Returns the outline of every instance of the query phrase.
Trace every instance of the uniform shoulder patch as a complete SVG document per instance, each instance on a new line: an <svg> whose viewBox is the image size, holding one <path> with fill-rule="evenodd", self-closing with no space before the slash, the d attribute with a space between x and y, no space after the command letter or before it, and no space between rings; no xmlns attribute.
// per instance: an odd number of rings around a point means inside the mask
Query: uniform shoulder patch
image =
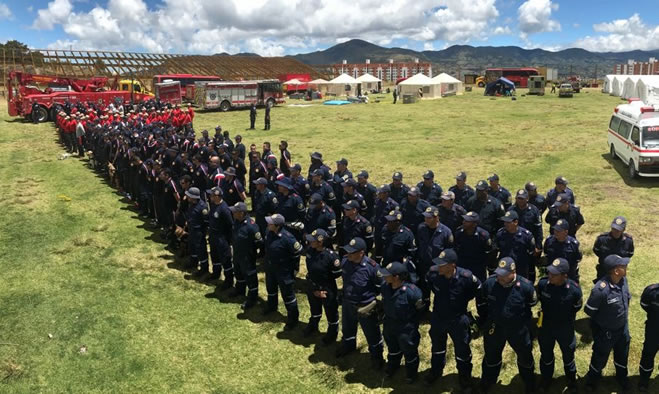
<svg viewBox="0 0 659 394"><path fill-rule="evenodd" d="M255 220L252 218L250 218L250 224L255 224Z"/></svg>
<svg viewBox="0 0 659 394"><path fill-rule="evenodd" d="M377 262L369 258L369 262L371 266L376 267L377 267L378 263L377 265Z"/></svg>
<svg viewBox="0 0 659 394"><path fill-rule="evenodd" d="M367 226L365 231L370 234L372 232L372 228L371 226Z"/></svg>
<svg viewBox="0 0 659 394"><path fill-rule="evenodd" d="M606 283L602 281L603 282L600 282L599 288L603 289L606 288Z"/></svg>
<svg viewBox="0 0 659 394"><path fill-rule="evenodd" d="M301 249L301 245L300 243L296 241L293 246L295 247L293 248L297 250Z"/></svg>
<svg viewBox="0 0 659 394"><path fill-rule="evenodd" d="M305 189L310 189L310 185L308 183L306 184L305 185Z"/></svg>
<svg viewBox="0 0 659 394"><path fill-rule="evenodd" d="M262 238L261 234L260 232L256 232L255 235L255 239L257 240L261 240Z"/></svg>
<svg viewBox="0 0 659 394"><path fill-rule="evenodd" d="M328 194L329 198L334 198L335 196L333 192L331 192Z"/></svg>
<svg viewBox="0 0 659 394"><path fill-rule="evenodd" d="M208 214L208 210L207 209L203 209L202 212L203 215L207 215Z"/></svg>
<svg viewBox="0 0 659 394"><path fill-rule="evenodd" d="M339 267L340 265L341 264L339 259L335 259L334 263L332 264L336 267Z"/></svg>
<svg viewBox="0 0 659 394"><path fill-rule="evenodd" d="M304 207L303 203L298 203L297 208L299 209L303 209Z"/></svg>
<svg viewBox="0 0 659 394"><path fill-rule="evenodd" d="M278 201L276 197L273 197L272 202L276 204L278 203Z"/></svg>

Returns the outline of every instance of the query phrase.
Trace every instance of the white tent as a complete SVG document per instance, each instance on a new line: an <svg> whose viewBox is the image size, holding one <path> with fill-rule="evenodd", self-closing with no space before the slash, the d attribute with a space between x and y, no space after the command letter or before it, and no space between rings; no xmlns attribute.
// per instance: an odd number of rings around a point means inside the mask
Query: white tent
<svg viewBox="0 0 659 394"><path fill-rule="evenodd" d="M419 73L403 81L398 84L399 93L401 97L405 95L414 95L419 98L428 99L437 98L441 98L440 84L423 74Z"/></svg>
<svg viewBox="0 0 659 394"><path fill-rule="evenodd" d="M659 75L654 75L650 76L642 76L639 80L636 85L636 97L640 98L644 103L648 103L659 104Z"/></svg>
<svg viewBox="0 0 659 394"><path fill-rule="evenodd" d="M346 95L349 96L356 96L361 94L361 83L354 78L344 73L326 83L328 93L332 93L338 96Z"/></svg>
<svg viewBox="0 0 659 394"><path fill-rule="evenodd" d="M318 79L313 80L307 83L310 84L314 84L318 85L323 84L327 84L328 82L327 80L320 78Z"/></svg>
<svg viewBox="0 0 659 394"><path fill-rule="evenodd" d="M612 86L615 75L606 75L604 79L604 83L603 90L604 93L611 93L612 89Z"/></svg>
<svg viewBox="0 0 659 394"><path fill-rule="evenodd" d="M637 93L636 85L638 81L641 77L640 75L629 75L627 79L624 81L623 86L621 93L621 97L627 99L634 97L636 97L636 91Z"/></svg>
<svg viewBox="0 0 659 394"><path fill-rule="evenodd" d="M282 84L285 85L300 85L304 83L302 82L297 79L293 78L293 79L287 81Z"/></svg>
<svg viewBox="0 0 659 394"><path fill-rule="evenodd" d="M316 90L320 92L326 92L328 89L328 81L324 79L320 78L316 79L309 82L308 83L309 86L315 86Z"/></svg>
<svg viewBox="0 0 659 394"><path fill-rule="evenodd" d="M622 90L624 82L628 77L628 75L616 75L613 79L612 83L611 88L610 94L614 96L619 96L622 94Z"/></svg>
<svg viewBox="0 0 659 394"><path fill-rule="evenodd" d="M440 88L441 96L456 95L460 95L464 93L464 84L459 80L445 73L442 73L431 79L440 84Z"/></svg>
<svg viewBox="0 0 659 394"><path fill-rule="evenodd" d="M362 83L362 88L363 88L368 91L373 90L378 90L378 92L381 88L381 80L374 76L370 74L364 74L359 77L356 80Z"/></svg>

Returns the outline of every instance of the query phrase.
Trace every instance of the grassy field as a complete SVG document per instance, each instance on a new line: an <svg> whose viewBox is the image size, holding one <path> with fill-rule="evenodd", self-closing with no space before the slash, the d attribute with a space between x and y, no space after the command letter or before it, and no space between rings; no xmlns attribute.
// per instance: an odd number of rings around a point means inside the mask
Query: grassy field
<svg viewBox="0 0 659 394"><path fill-rule="evenodd" d="M319 338L303 339L300 330L284 334L282 314L263 320L258 309L243 314L237 301L215 292L213 287L188 279L179 262L116 193L80 159L57 160L62 151L51 123L36 125L8 117L5 102L0 105L0 183L3 212L0 216L0 266L3 278L0 288L0 392L299 392L422 391L423 385L406 386L403 371L391 379L370 371L363 335L358 338L362 353L336 361L333 347L323 347ZM659 180L628 181L621 162L609 160L605 131L613 108L620 100L590 89L565 100L552 95L490 99L479 90L462 96L410 105L392 105L388 96L379 103L338 107L317 105L276 107L272 112L272 131L246 131L248 111L201 113L194 119L197 131L221 125L233 135L241 133L246 144L288 140L294 160L307 168L310 151L321 150L329 163L346 156L353 172L367 168L374 184L388 182L393 171L402 171L408 184L417 183L426 169L432 169L441 185L448 188L459 170L467 171L470 185L496 171L503 185L513 192L532 179L544 193L558 174L568 178L586 221L579 235L584 255L581 271L585 296L590 292L596 259L591 250L596 234L607 230L614 215L626 215L637 249L628 273L633 296L630 317L632 340L629 362L630 374L637 376L645 317L638 303L643 287L659 280L655 262L659 252ZM577 366L580 377L586 373L591 352L585 313L579 312ZM499 392L522 389L513 352L506 348ZM435 385L435 391L448 391L458 383L450 345L447 377ZM429 367L428 325L422 325L421 372ZM475 377L480 375L482 339L472 344ZM305 295L298 294L303 321L310 317ZM608 377L602 392L609 392L618 386ZM562 361L557 347L556 374L562 376ZM611 360L604 374L613 375ZM261 298L265 298L265 287L260 287Z"/></svg>

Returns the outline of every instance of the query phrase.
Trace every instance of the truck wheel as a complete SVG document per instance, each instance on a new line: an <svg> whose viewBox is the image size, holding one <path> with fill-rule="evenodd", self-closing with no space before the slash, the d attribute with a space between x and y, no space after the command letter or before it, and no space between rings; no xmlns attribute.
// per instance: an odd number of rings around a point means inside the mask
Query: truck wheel
<svg viewBox="0 0 659 394"><path fill-rule="evenodd" d="M229 102L225 100L220 105L220 110L223 112L227 112L230 108L231 106Z"/></svg>
<svg viewBox="0 0 659 394"><path fill-rule="evenodd" d="M628 174L630 179L635 179L638 177L638 173L635 168L633 159L632 161L631 159L628 166Z"/></svg>
<svg viewBox="0 0 659 394"><path fill-rule="evenodd" d="M266 101L266 106L270 108L274 107L275 105L275 100L271 98Z"/></svg>
<svg viewBox="0 0 659 394"><path fill-rule="evenodd" d="M610 154L611 160L617 160L617 156L615 148L613 144L611 144L610 147Z"/></svg>
<svg viewBox="0 0 659 394"><path fill-rule="evenodd" d="M47 121L49 116L48 112L46 108L42 106L40 106L30 115L32 116L32 120L38 123L41 123Z"/></svg>

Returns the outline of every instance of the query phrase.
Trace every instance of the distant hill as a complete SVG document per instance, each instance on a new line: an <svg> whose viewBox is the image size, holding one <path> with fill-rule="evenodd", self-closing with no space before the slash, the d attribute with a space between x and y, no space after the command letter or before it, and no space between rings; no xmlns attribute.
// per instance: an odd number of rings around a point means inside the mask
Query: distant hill
<svg viewBox="0 0 659 394"><path fill-rule="evenodd" d="M543 66L557 68L560 75L577 74L587 77L601 76L611 73L615 64L624 63L629 59L646 62L650 57L659 57L659 50L651 51L608 52L604 53L592 52L583 49L575 48L554 52L538 49L529 50L514 46L494 47L490 46L476 47L465 45L455 45L443 50L435 51L417 51L401 48L386 48L361 40L355 39L331 47L325 50L291 56L304 63L314 65L341 63L344 59L351 63L361 63L368 59L372 62L387 62L389 58L398 61L411 61L416 58L433 63L434 67L433 73L444 72L455 75L460 72L471 71L479 73L489 67Z"/></svg>

